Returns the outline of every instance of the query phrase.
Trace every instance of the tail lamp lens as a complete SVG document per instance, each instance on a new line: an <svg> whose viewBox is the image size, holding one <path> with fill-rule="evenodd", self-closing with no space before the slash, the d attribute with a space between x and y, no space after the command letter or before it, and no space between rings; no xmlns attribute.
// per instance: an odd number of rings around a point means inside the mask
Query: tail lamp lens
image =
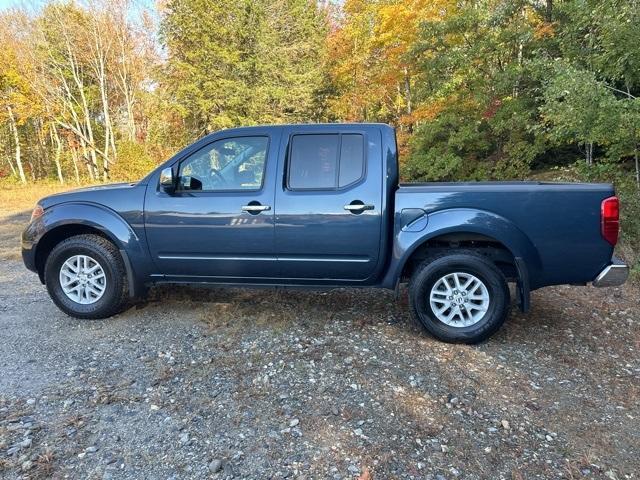
<svg viewBox="0 0 640 480"><path fill-rule="evenodd" d="M601 208L601 232L604 239L608 241L611 245L615 246L618 240L619 232L619 201L617 197L613 196L602 201Z"/></svg>

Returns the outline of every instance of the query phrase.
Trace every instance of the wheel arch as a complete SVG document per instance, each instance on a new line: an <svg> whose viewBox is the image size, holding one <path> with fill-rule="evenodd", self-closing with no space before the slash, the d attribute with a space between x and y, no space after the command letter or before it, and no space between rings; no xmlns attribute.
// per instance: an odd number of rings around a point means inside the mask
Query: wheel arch
<svg viewBox="0 0 640 480"><path fill-rule="evenodd" d="M455 249L475 250L490 257L507 277L518 284L521 308L526 311L529 306L529 293L532 280L536 279L541 267L541 262L536 248L527 236L512 222L492 212L474 209L447 209L426 215L423 229L416 231L411 229L401 230L397 235L391 265L385 281L386 285L395 285L408 277L415 265L434 252Z"/></svg>
<svg viewBox="0 0 640 480"><path fill-rule="evenodd" d="M121 254L126 270L130 296L134 296L140 287L137 283L130 257L144 255L144 250L141 245L141 241L127 222L115 212L98 205L79 203L70 203L52 207L45 212L42 232L35 243L35 266L42 283L44 283L44 268L48 257L52 250L62 241L73 236L88 234L98 235L114 244Z"/></svg>
<svg viewBox="0 0 640 480"><path fill-rule="evenodd" d="M401 273L401 279L410 277L416 264L428 257L447 250L470 250L482 254L490 259L502 272L506 279L512 279L514 274L508 270L508 265L515 265L515 255L507 246L494 237L463 230L433 235L416 245L405 259Z"/></svg>

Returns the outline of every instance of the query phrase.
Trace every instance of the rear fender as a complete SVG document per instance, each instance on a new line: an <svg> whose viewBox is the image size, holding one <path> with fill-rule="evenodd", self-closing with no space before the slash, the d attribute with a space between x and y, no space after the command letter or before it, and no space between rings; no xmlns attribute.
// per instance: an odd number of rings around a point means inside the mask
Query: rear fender
<svg viewBox="0 0 640 480"><path fill-rule="evenodd" d="M399 281L406 263L414 252L427 241L445 234L456 233L468 233L479 234L494 239L502 244L510 251L514 258L520 279L519 284L522 288L521 292L523 304L528 305L528 290L536 285L535 281L542 267L540 258L536 248L525 234L514 224L505 218L492 212L475 209L458 208L438 211L413 220L409 226L397 229L389 268L383 282L383 287L394 288Z"/></svg>

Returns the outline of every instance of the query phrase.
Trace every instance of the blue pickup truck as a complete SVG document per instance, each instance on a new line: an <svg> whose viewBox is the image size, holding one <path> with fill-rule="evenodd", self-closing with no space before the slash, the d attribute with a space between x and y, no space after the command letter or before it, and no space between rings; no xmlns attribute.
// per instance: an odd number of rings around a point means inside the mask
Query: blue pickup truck
<svg viewBox="0 0 640 480"><path fill-rule="evenodd" d="M246 127L215 132L188 146L137 183L97 186L45 197L36 206L22 238L22 255L27 268L37 273L57 306L72 317L93 319L115 315L154 284L213 284L243 286L367 287L397 289L401 282L408 282L410 313L434 336L444 341L471 343L482 341L498 330L506 318L511 301L511 282L516 302L524 312L528 311L531 290L558 284L613 286L623 284L629 269L612 255L619 231L619 206L612 185L532 182L491 182L399 184L395 130L384 124L319 124Z"/></svg>

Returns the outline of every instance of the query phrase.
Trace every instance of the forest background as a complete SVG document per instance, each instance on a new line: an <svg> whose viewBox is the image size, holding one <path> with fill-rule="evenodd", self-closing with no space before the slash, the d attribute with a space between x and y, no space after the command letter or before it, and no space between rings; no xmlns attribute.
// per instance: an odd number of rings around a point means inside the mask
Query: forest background
<svg viewBox="0 0 640 480"><path fill-rule="evenodd" d="M185 145L208 133L233 126L272 123L355 121L384 122L397 127L403 181L511 179L613 181L623 202L622 253L640 272L640 3L635 0L335 0L161 0L154 4L139 0L56 0L3 8L0 12L0 188L28 188L23 185L60 183L66 187L89 183L137 179Z"/></svg>

